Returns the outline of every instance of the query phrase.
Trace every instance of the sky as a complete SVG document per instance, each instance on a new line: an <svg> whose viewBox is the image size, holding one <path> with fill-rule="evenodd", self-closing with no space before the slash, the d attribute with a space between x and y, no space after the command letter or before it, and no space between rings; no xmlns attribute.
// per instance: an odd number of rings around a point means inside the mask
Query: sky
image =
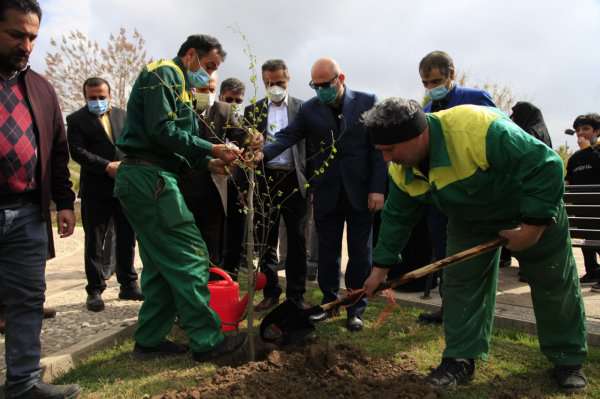
<svg viewBox="0 0 600 399"><path fill-rule="evenodd" d="M315 95L309 87L311 65L318 58L326 56L336 59L345 73L347 86L352 89L375 93L381 99L393 96L422 99L424 92L418 72L418 63L429 51L442 50L451 54L458 71L466 73L471 84L491 83L510 87L516 100L530 101L542 110L555 147L566 142L572 149L576 148L576 139L562 134L579 114L600 111L600 0L514 0L494 1L470 0L411 2L398 0L393 1L323 0L282 1L222 0L218 1L186 0L155 1L149 0L39 0L44 14L38 41L30 60L33 68L43 72L45 68L44 56L51 50L50 38L58 39L72 30L80 30L102 45L123 26L131 33L135 27L145 38L148 55L155 59L174 57L180 45L189 34L206 33L218 38L229 55L219 70L221 80L234 75L247 83L247 99L255 94L250 81L249 58L244 52L245 45L250 45L259 65L269 58L284 58L291 73L290 94L305 100ZM257 97L264 97L264 88L259 84Z"/></svg>

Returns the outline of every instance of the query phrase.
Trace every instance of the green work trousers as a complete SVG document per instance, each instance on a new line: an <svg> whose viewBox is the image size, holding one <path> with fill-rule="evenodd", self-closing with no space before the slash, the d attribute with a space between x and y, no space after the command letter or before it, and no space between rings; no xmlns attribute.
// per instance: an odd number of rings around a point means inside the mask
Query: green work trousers
<svg viewBox="0 0 600 399"><path fill-rule="evenodd" d="M121 164L115 180L115 194L122 204L125 213L136 234L143 266L141 277L141 287L145 298L139 313L137 330L135 334L135 342L146 347L153 347L159 344L172 329L175 317L179 316L181 326L189 337L191 350L198 352L209 351L223 340L219 316L209 307L208 274L209 262L207 249L191 213L186 206L177 184L177 175L154 166Z"/></svg>
<svg viewBox="0 0 600 399"><path fill-rule="evenodd" d="M527 250L512 253L519 261L521 272L527 279L531 287L531 294L537 325L537 331L541 352L555 365L580 365L586 357L587 349L584 308L568 230L568 220L562 205L556 223L548 227L537 244ZM461 263L444 270L443 317L446 345L443 357L487 359L495 309L500 249ZM499 224L488 223L485 227L457 222L449 217L447 250L449 255L456 253L497 237L497 232L506 227Z"/></svg>

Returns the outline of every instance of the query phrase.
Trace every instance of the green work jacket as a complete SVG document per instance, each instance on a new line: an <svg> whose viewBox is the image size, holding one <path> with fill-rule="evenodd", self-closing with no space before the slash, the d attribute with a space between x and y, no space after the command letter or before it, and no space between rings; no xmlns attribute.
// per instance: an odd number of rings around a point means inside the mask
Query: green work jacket
<svg viewBox="0 0 600 399"><path fill-rule="evenodd" d="M200 167L205 165L211 152L213 144L199 137L199 125L193 108L186 74L179 58L172 60L159 60L145 66L134 84L127 106L127 118L122 135L117 141L117 147L128 156L138 158L155 163L173 172L179 172L186 167Z"/></svg>
<svg viewBox="0 0 600 399"><path fill-rule="evenodd" d="M378 266L390 266L400 261L400 254L410 236L411 230L420 218L425 204L432 204L448 216L449 238L454 224L464 227L475 234L479 231L495 231L516 226L522 222L532 224L548 224L557 216L563 193L563 163L557 153L522 130L503 113L495 108L470 105L464 105L427 115L429 130L429 174L425 176L416 168L393 163L389 166L390 190L382 214L382 223L377 246L374 252L374 264Z"/></svg>

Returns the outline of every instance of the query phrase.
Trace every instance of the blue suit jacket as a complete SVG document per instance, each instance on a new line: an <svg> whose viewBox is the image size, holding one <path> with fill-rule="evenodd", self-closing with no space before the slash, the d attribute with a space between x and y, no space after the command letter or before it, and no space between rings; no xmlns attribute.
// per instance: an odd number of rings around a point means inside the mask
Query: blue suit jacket
<svg viewBox="0 0 600 399"><path fill-rule="evenodd" d="M302 104L295 118L287 127L275 134L275 142L268 143L264 148L265 159L268 161L301 140L306 138L308 175L313 176L315 171L323 168L324 172L309 180L315 194L314 210L317 215L330 212L337 207L340 190L344 189L353 208L358 211L367 211L368 193L385 193L387 170L380 151L375 149L365 128L360 121L362 113L372 108L376 100L376 95L352 91L346 87L343 102L343 115L340 119L339 127L331 108L322 103L315 97ZM323 165L330 153L330 147L334 138L337 152L327 167Z"/></svg>
<svg viewBox="0 0 600 399"><path fill-rule="evenodd" d="M450 91L447 96L448 102L446 109L459 105L468 104L496 107L489 93L485 90L463 87L456 84ZM424 112L431 112L432 102L431 101L423 107Z"/></svg>

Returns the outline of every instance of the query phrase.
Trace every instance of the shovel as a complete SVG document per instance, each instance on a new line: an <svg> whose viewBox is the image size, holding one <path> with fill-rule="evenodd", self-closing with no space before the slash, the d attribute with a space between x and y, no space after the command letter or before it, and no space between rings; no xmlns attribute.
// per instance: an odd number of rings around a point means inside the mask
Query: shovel
<svg viewBox="0 0 600 399"><path fill-rule="evenodd" d="M277 307L264 318L260 326L260 334L263 341L274 342L282 338L284 344L289 343L305 336L314 330L314 323L327 319L327 313L335 311L341 307L349 307L366 295L365 290L361 288L353 291L335 301L305 309L300 309L291 301L287 300ZM508 241L503 238L497 238L432 263L407 273L396 279L385 281L378 286L375 293L388 289L392 289L409 282L435 272L444 268L494 250L505 245Z"/></svg>

